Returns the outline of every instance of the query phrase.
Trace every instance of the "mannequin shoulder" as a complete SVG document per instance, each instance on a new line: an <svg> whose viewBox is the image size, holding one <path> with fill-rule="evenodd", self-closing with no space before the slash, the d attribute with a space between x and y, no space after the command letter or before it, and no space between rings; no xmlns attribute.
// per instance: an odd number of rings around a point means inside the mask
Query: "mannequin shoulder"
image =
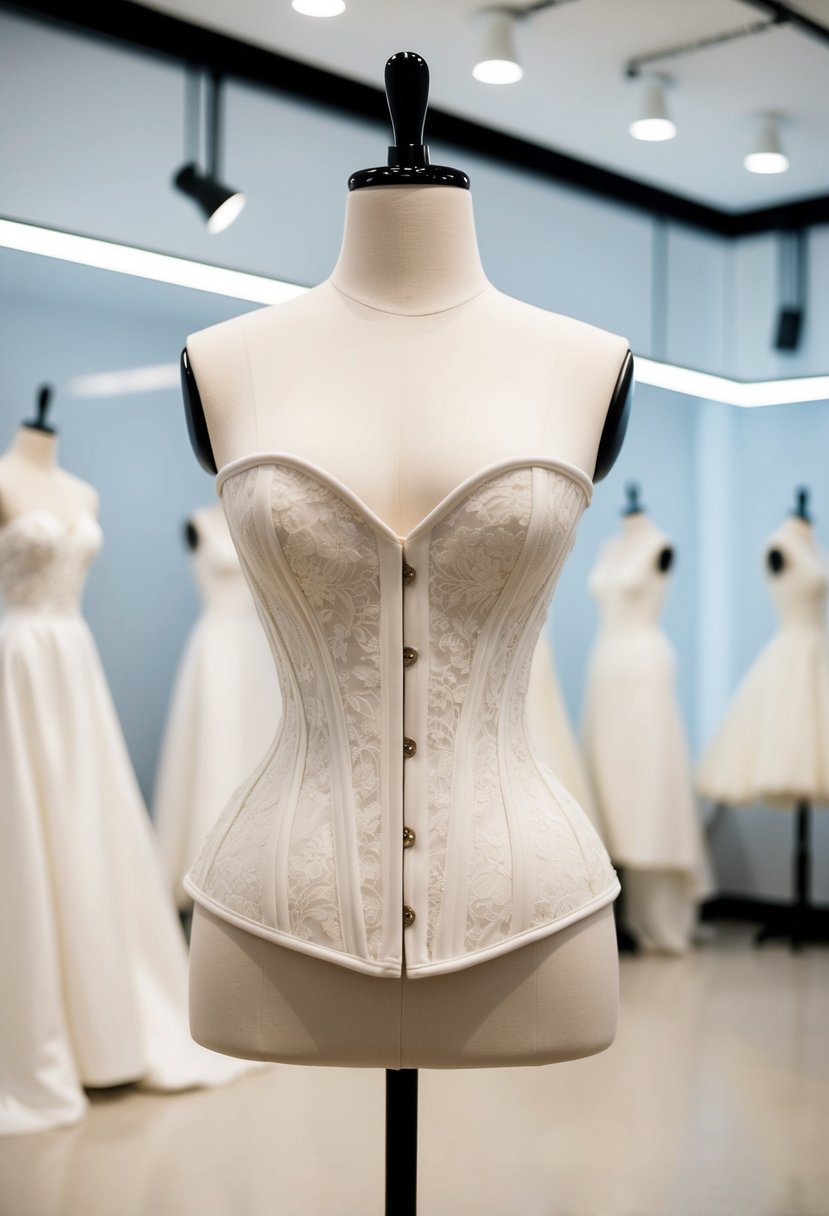
<svg viewBox="0 0 829 1216"><path fill-rule="evenodd" d="M203 400L225 389L238 392L240 379L249 375L249 360L275 344L289 346L298 329L319 324L319 308L327 294L321 288L298 288L296 294L279 303L255 309L191 334L187 337L185 347L192 372Z"/></svg>
<svg viewBox="0 0 829 1216"><path fill-rule="evenodd" d="M100 497L98 491L90 484L73 474L62 470L62 481L65 492L75 498L78 504L78 509L85 511L97 518L100 505Z"/></svg>
<svg viewBox="0 0 829 1216"><path fill-rule="evenodd" d="M305 300L318 291L300 289L301 293L281 303L254 310L189 335L181 357L182 384L191 442L202 466L212 472L238 454L257 449L256 394L257 386L267 395L275 371L303 341L301 335L311 333L318 343L320 327L313 328L312 313Z"/></svg>

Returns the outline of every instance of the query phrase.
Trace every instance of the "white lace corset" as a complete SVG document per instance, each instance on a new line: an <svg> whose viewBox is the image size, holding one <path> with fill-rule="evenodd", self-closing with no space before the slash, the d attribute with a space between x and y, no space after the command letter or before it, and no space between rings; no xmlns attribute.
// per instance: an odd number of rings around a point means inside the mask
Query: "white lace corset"
<svg viewBox="0 0 829 1216"><path fill-rule="evenodd" d="M457 970L549 934L613 900L619 887L603 847L581 809L531 752L524 720L524 698L534 646L591 487L586 475L568 465L542 460L510 461L488 469L460 486L402 540L337 480L298 458L274 454L241 459L221 470L217 483L232 535L278 664L284 702L280 731L268 758L232 797L184 884L197 902L255 934L369 974L399 976L403 964L412 976Z"/></svg>
<svg viewBox="0 0 829 1216"><path fill-rule="evenodd" d="M100 527L92 515L84 511L73 523L67 523L48 509L36 508L16 516L0 529L0 589L7 611L62 615L77 615L88 569L101 547L102 537Z"/></svg>

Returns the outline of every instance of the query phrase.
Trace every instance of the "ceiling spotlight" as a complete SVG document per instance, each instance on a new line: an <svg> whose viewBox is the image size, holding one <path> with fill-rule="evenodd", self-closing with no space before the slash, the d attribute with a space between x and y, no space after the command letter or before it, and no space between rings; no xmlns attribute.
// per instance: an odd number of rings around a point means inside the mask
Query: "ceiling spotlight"
<svg viewBox="0 0 829 1216"><path fill-rule="evenodd" d="M204 214L208 231L214 234L219 233L231 225L244 208L246 200L244 194L224 185L208 174L202 173L196 163L192 162L180 167L173 180L176 188L193 200Z"/></svg>
<svg viewBox="0 0 829 1216"><path fill-rule="evenodd" d="M763 115L759 120L752 149L744 159L744 167L751 172L761 174L772 174L786 172L789 167L789 161L782 148L776 118L771 115Z"/></svg>
<svg viewBox="0 0 829 1216"><path fill-rule="evenodd" d="M485 22L480 56L471 73L476 80L490 84L507 84L514 83L522 79L523 71L518 61L514 39L514 24L515 16L511 9L491 9L482 11L477 15Z"/></svg>
<svg viewBox="0 0 829 1216"><path fill-rule="evenodd" d="M181 192L194 201L205 216L207 230L215 235L232 224L244 208L246 201L245 194L218 180L221 148L221 79L215 72L204 80L207 89L205 130L206 158L206 169L202 169L198 162L197 150L200 143L201 98L203 82L200 76L194 75L189 78L185 109L187 154L190 158L174 175L173 184Z"/></svg>
<svg viewBox="0 0 829 1216"><path fill-rule="evenodd" d="M630 133L634 138L645 141L666 141L676 136L676 127L668 115L662 79L650 79L646 85L642 109L638 118L629 125Z"/></svg>
<svg viewBox="0 0 829 1216"><path fill-rule="evenodd" d="M307 16L324 18L339 15L345 10L346 6L344 0L292 0L292 8L299 13Z"/></svg>

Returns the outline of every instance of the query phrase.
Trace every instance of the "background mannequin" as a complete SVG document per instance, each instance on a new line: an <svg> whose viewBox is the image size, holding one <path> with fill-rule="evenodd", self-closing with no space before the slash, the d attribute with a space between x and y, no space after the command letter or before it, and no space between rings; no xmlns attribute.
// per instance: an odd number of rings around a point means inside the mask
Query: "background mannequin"
<svg viewBox="0 0 829 1216"><path fill-rule="evenodd" d="M795 509L767 539L763 551L768 587L781 625L741 682L721 724L700 763L697 776L698 789L707 799L728 804L763 802L786 809L801 801L829 804L829 639L825 625L829 564L814 535L806 491L799 490Z"/></svg>
<svg viewBox="0 0 829 1216"><path fill-rule="evenodd" d="M213 469L255 452L292 452L327 470L402 537L468 477L507 457L542 451L593 473L602 442L610 464L620 443L629 385L629 352L624 339L510 299L489 285L480 263L468 190L425 182L412 171L410 183L355 189L349 194L341 255L328 281L294 302L258 312L189 337L184 366L191 438L205 466ZM388 1067L466 1067L542 1063L589 1054L608 1045L615 1031L617 968L612 912L609 907L546 939L461 971L411 982L364 975L254 937L195 905L191 946L191 1024L196 1040L233 1054L301 1063ZM369 170L365 184L386 171Z"/></svg>
<svg viewBox="0 0 829 1216"><path fill-rule="evenodd" d="M527 694L527 722L538 754L574 797L596 827L600 827L588 776L560 689L553 651L545 624L534 655Z"/></svg>
<svg viewBox="0 0 829 1216"><path fill-rule="evenodd" d="M667 589L667 573L673 563L673 550L666 535L648 518L638 499L638 487L629 486L621 533L605 543L590 577L590 589L600 604L601 628L590 659L583 730L586 756L596 796L604 837L612 858L623 867L625 923L641 948L679 954L690 947L697 903L708 888L701 830L693 796L690 761L675 688L675 657L659 622Z"/></svg>
<svg viewBox="0 0 829 1216"><path fill-rule="evenodd" d="M189 909L191 901L182 887L182 879L197 855L206 835L233 791L263 757L275 734L282 704L272 658L219 503L195 511L184 527L204 610L189 635L177 674L161 753L154 800L153 817L170 886L180 910Z"/></svg>
<svg viewBox="0 0 829 1216"><path fill-rule="evenodd" d="M0 464L0 584L5 610L0 626L0 960L5 986L0 1008L0 1134L16 1134L74 1123L87 1107L83 1089L138 1081L147 1087L171 1090L230 1079L241 1069L193 1044L188 1035L185 942L164 884L152 834L91 634L78 611L86 571L101 545L95 490L58 467L56 434L44 421L44 395L39 421L24 423Z"/></svg>

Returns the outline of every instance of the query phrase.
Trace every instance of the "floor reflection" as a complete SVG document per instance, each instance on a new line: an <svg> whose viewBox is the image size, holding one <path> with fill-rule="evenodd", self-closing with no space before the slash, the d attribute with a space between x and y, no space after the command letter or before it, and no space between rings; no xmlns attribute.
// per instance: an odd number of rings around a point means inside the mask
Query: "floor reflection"
<svg viewBox="0 0 829 1216"><path fill-rule="evenodd" d="M623 962L621 1031L612 1050L592 1059L547 1068L424 1073L421 1078L419 1209L422 1216L793 1216L826 1216L829 1177L825 1130L829 1123L829 973L826 951L816 947L794 958L781 946L752 950L749 931L731 926L689 959L627 958ZM383 1211L384 1075L368 1070L290 1068L272 1065L225 1088L167 1096L141 1094L129 1087L92 1095L88 1116L75 1128L0 1141L0 1212L5 1216L366 1216Z"/></svg>

